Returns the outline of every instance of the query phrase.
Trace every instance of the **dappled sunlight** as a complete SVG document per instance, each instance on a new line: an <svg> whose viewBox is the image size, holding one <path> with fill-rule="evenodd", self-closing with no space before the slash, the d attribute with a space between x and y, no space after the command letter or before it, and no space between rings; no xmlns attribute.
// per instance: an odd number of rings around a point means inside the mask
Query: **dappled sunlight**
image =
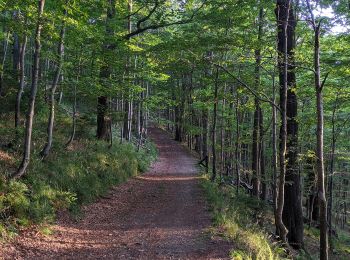
<svg viewBox="0 0 350 260"><path fill-rule="evenodd" d="M196 161L185 148L169 139L166 133L158 129L152 129L151 137L156 142L160 155L159 159L148 172L114 188L107 194L99 199L94 204L84 206L82 214L83 218L77 222L71 220L69 216L65 216L52 228L53 234L49 236L33 234L18 240L17 244L21 249L30 252L34 259L50 254L50 258L65 258L74 259L89 258L97 259L101 257L111 259L174 259L222 259L227 256L231 245L227 242L220 239L213 241L208 233L211 223L209 213L205 205L202 191L198 184L201 178L196 167ZM171 143L171 145L163 145L163 143Z"/></svg>

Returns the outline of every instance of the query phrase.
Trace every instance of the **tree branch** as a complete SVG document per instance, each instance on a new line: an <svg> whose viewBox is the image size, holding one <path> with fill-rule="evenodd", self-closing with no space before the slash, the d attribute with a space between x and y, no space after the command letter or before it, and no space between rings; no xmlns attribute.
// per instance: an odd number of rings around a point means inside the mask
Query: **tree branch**
<svg viewBox="0 0 350 260"><path fill-rule="evenodd" d="M141 29L141 24L149 19L156 10L157 9L159 5L159 1L157 0L155 0L155 2L154 6L149 13L149 14L138 21L136 27L137 29Z"/></svg>
<svg viewBox="0 0 350 260"><path fill-rule="evenodd" d="M129 39L144 32L149 30L153 30L171 26L175 25L179 25L186 24L192 21L195 16L203 7L206 3L206 1L204 1L200 7L192 13L192 15L187 19L166 23L166 22L155 24L150 25L142 28L141 24L150 18L157 8L159 4L154 7L147 16L140 20L137 24L137 29L134 31L125 35L124 37L125 39Z"/></svg>
<svg viewBox="0 0 350 260"><path fill-rule="evenodd" d="M234 75L223 66L215 63L210 62L213 64L213 65L221 69L230 76L238 82L248 90L252 95L258 99L263 102L266 102L270 104L276 108L277 110L281 112L281 110L279 106L277 105L272 101L264 94L261 94L265 97L263 98L257 93L248 85L240 79Z"/></svg>
<svg viewBox="0 0 350 260"><path fill-rule="evenodd" d="M320 89L322 91L328 77L330 73L331 72L327 72L322 82Z"/></svg>

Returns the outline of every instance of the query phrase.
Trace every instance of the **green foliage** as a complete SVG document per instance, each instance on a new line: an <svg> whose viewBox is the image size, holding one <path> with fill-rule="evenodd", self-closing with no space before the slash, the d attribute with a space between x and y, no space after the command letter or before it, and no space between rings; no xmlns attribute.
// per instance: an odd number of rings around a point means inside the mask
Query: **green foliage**
<svg viewBox="0 0 350 260"><path fill-rule="evenodd" d="M257 215L267 215L266 205L262 202L251 197L243 193L235 194L234 190L230 187L220 187L215 183L210 182L207 178L203 178L202 184L211 207L213 218L217 226L224 228L224 235L234 242L235 247L231 254L232 259L279 259L286 255L283 248L280 247L278 243L272 241L267 234L257 223Z"/></svg>
<svg viewBox="0 0 350 260"><path fill-rule="evenodd" d="M350 239L349 232L340 230L339 232L338 230L338 237L334 239L333 240L334 247L337 252L345 253L348 257L350 254Z"/></svg>
<svg viewBox="0 0 350 260"><path fill-rule="evenodd" d="M7 236L11 227L14 231L20 226L32 224L47 223L51 223L55 220L56 212L67 209L74 213L79 213L79 209L82 204L93 202L97 197L102 195L107 192L110 187L126 181L130 176L135 176L140 172L146 171L151 162L156 156L156 150L153 144L148 142L145 147L138 152L134 146L130 144L118 144L109 149L104 142L90 141L84 140L83 149L78 149L74 151L68 151L64 150L57 154L50 160L43 162L38 158L34 158L28 173L24 180L7 182L3 178L0 183L0 231L3 237Z"/></svg>

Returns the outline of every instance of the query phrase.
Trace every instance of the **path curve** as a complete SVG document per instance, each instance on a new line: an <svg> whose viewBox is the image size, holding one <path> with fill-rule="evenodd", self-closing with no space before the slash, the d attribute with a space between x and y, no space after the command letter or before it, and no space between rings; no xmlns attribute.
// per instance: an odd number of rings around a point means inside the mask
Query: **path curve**
<svg viewBox="0 0 350 260"><path fill-rule="evenodd" d="M208 231L211 224L210 216L206 207L205 199L199 184L199 177L197 176L196 161L185 148L175 141L164 131L157 128L150 128L149 132L150 136L156 144L160 152L159 159L146 174L132 179L127 182L112 189L109 194L95 203L85 207L83 219L76 224L65 217L61 217L53 228L54 232L52 236L44 236L28 232L19 238L11 245L6 246L3 258L8 259L150 259L228 259L230 244L219 237L212 237Z"/></svg>

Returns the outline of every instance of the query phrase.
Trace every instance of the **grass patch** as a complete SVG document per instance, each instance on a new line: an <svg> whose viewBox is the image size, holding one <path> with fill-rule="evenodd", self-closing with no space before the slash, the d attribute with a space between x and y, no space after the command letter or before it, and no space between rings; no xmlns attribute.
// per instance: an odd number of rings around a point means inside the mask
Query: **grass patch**
<svg viewBox="0 0 350 260"><path fill-rule="evenodd" d="M12 125L13 117L11 113L0 114L0 238L7 240L12 238L22 228L35 224L45 235L51 232L46 224L54 223L57 211L68 210L75 216L79 216L81 206L92 202L98 197L106 193L111 187L123 182L129 178L147 170L152 161L158 156L155 146L148 141L138 152L136 146L128 143L119 144L119 137L115 135L114 145L109 149L107 142L95 140L95 119L94 115L83 114L78 120L77 127L76 139L70 147L64 148L69 136L71 127L71 119L64 113L58 113L56 120L57 129L55 129L53 148L48 158L43 162L39 157L39 153L45 142L46 134L47 110L38 110L34 124L32 158L26 174L21 180L13 181L6 179L18 167L22 152L22 145L23 127L19 131L18 138L15 138L15 131Z"/></svg>
<svg viewBox="0 0 350 260"><path fill-rule="evenodd" d="M17 181L11 181L7 182L3 176L0 180L0 233L3 238L9 238L21 227L33 224L48 223L52 223L55 219L56 211L68 209L75 215L79 214L81 205L93 202L98 197L106 193L109 188L125 181L130 177L135 176L140 172L146 171L148 166L156 156L155 148L149 143L146 148L138 152L131 144L117 144L109 150L104 142L93 142L85 141L84 150L70 151L63 150L59 153L55 153L50 159L44 162L40 161L39 158L33 158L31 165L24 179Z"/></svg>
<svg viewBox="0 0 350 260"><path fill-rule="evenodd" d="M223 230L223 235L233 241L234 247L230 255L232 259L280 259L285 257L285 250L277 244L273 242L261 226L264 218L268 218L268 206L263 202L253 198L242 192L237 195L232 187L226 186L219 187L216 183L212 183L206 176L202 181L202 187L204 188L207 199L210 205L215 226Z"/></svg>

